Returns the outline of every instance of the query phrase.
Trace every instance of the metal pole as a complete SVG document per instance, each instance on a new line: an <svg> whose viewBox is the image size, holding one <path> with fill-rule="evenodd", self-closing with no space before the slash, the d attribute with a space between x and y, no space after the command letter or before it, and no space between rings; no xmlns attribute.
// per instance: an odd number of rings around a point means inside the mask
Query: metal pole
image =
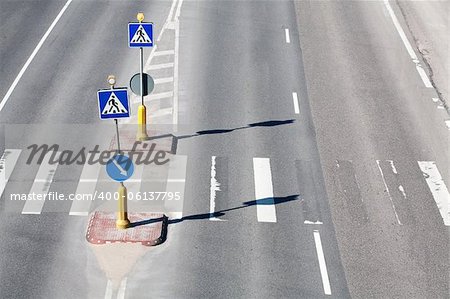
<svg viewBox="0 0 450 299"><path fill-rule="evenodd" d="M117 147L118 153L119 155L121 151L120 148L120 144L119 133L118 120L116 119L114 119L116 127L117 143Z"/></svg>
<svg viewBox="0 0 450 299"><path fill-rule="evenodd" d="M143 68L143 47L140 47L140 82L141 100L141 105L144 105L144 85Z"/></svg>

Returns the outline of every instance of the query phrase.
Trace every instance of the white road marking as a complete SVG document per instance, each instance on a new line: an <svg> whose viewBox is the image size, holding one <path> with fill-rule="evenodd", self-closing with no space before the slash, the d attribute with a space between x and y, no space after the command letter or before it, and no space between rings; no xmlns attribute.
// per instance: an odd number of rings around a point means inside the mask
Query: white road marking
<svg viewBox="0 0 450 299"><path fill-rule="evenodd" d="M425 71L422 67L418 58L414 51L401 26L389 2L389 0L384 0L384 4L392 20L397 31L400 36L407 51L412 60L415 64L416 65L416 69L418 72L424 84L427 88L431 88L433 87Z"/></svg>
<svg viewBox="0 0 450 299"><path fill-rule="evenodd" d="M146 102L154 100L158 100L172 97L173 95L173 91L169 91L167 92L163 92L155 94L150 94L145 100ZM132 102L133 104L140 103L141 101L139 97L132 97Z"/></svg>
<svg viewBox="0 0 450 299"><path fill-rule="evenodd" d="M292 95L293 99L294 109L295 114L299 114L300 112L299 106L298 97L296 92L293 92Z"/></svg>
<svg viewBox="0 0 450 299"><path fill-rule="evenodd" d="M17 161L20 155L21 151L22 150L16 149L5 149L4 152L0 158L0 197L1 197L8 182Z"/></svg>
<svg viewBox="0 0 450 299"><path fill-rule="evenodd" d="M211 215L213 215L215 211L215 205L216 193L217 191L221 191L220 187L220 183L217 181L216 176L216 156L212 156L211 159L211 170L210 191L210 216L209 220L216 221L221 220Z"/></svg>
<svg viewBox="0 0 450 299"><path fill-rule="evenodd" d="M396 219L399 225L403 225L402 224L400 220L393 200L389 189L384 176L382 169L380 165L380 160L376 160L378 168L380 172L385 188L386 191L391 202L392 208L394 212ZM397 175L397 171L392 160L388 160L392 168L393 173Z"/></svg>
<svg viewBox="0 0 450 299"><path fill-rule="evenodd" d="M152 113L150 117L153 118L161 117L172 114L173 110L173 108L171 107L168 108L160 109L153 113Z"/></svg>
<svg viewBox="0 0 450 299"><path fill-rule="evenodd" d="M450 120L445 120L445 123L448 129L449 131L450 129Z"/></svg>
<svg viewBox="0 0 450 299"><path fill-rule="evenodd" d="M435 201L441 215L446 226L450 226L450 195L448 190L434 161L418 161L419 166L423 174L429 188Z"/></svg>
<svg viewBox="0 0 450 299"><path fill-rule="evenodd" d="M436 103L439 101L439 98L437 98L433 97L432 100L435 104Z"/></svg>
<svg viewBox="0 0 450 299"><path fill-rule="evenodd" d="M276 222L276 212L274 203L272 178L269 158L253 158L254 174L255 190L255 194L257 206L257 217L259 222Z"/></svg>
<svg viewBox="0 0 450 299"><path fill-rule="evenodd" d="M26 200L21 214L41 214L41 212L45 202L45 196L47 195L58 165L58 163L53 164L49 164L50 158L54 152L50 152L46 154L39 168L33 184L29 193L30 194L34 194L38 196L42 196L42 200ZM61 152L56 152L54 160L57 160Z"/></svg>
<svg viewBox="0 0 450 299"><path fill-rule="evenodd" d="M288 43L290 43L290 38L289 29L287 28L285 28L285 35L286 43L290 44Z"/></svg>
<svg viewBox="0 0 450 299"><path fill-rule="evenodd" d="M151 65L146 69L149 70L155 70L167 68L171 68L174 67L174 63L164 63L160 64L157 64Z"/></svg>
<svg viewBox="0 0 450 299"><path fill-rule="evenodd" d="M125 297L125 292L127 280L126 276L125 278L123 278L119 287L117 294L117 299L124 299Z"/></svg>
<svg viewBox="0 0 450 299"><path fill-rule="evenodd" d="M318 230L314 230L314 237L316 248L317 255L321 274L324 292L327 295L331 295L331 290L327 269L324 254L321 241L320 234Z"/></svg>
<svg viewBox="0 0 450 299"><path fill-rule="evenodd" d="M175 32L175 45L174 66L174 83L173 88L174 92L173 103L173 113L172 117L173 117L172 121L175 126L175 129L178 122L178 83L179 61L179 25L178 16L179 10L181 6L182 0L180 0L179 5L177 9Z"/></svg>
<svg viewBox="0 0 450 299"><path fill-rule="evenodd" d="M96 186L101 167L100 163L90 164L86 163L83 168L75 194L89 194L93 195L95 191ZM70 210L69 215L76 216L87 216L90 210L91 200L77 200L73 199Z"/></svg>
<svg viewBox="0 0 450 299"><path fill-rule="evenodd" d="M163 50L161 51L156 51L154 54L155 57L158 56L170 55L174 55L175 51L173 50Z"/></svg>
<svg viewBox="0 0 450 299"><path fill-rule="evenodd" d="M183 155L171 155L170 158L168 174L168 178L166 186L166 191L175 194L176 191L180 196L180 200L165 201L164 204L167 211L172 213L176 213L177 217L181 219L183 214L183 206L185 189L185 185L187 162L187 156Z"/></svg>
<svg viewBox="0 0 450 299"><path fill-rule="evenodd" d="M25 72L42 46L45 41L48 37L72 1L73 0L68 0L52 23L43 36L30 56L25 63L17 76L10 87L0 103L0 111L2 110L21 78Z"/></svg>
<svg viewBox="0 0 450 299"><path fill-rule="evenodd" d="M181 13L181 7L183 3L184 0L179 0L177 8L174 19L175 22L179 22L179 17Z"/></svg>
<svg viewBox="0 0 450 299"><path fill-rule="evenodd" d="M103 298L107 299L111 299L113 294L112 286L112 282L113 281L109 280L107 282L105 293L105 297Z"/></svg>
<svg viewBox="0 0 450 299"><path fill-rule="evenodd" d="M156 84L154 85L159 84L172 83L174 80L174 78L172 77L168 77L164 78L158 78L154 80L154 84Z"/></svg>
<svg viewBox="0 0 450 299"><path fill-rule="evenodd" d="M320 221L313 222L313 221L306 220L305 219L304 224L311 224L320 225L324 223Z"/></svg>

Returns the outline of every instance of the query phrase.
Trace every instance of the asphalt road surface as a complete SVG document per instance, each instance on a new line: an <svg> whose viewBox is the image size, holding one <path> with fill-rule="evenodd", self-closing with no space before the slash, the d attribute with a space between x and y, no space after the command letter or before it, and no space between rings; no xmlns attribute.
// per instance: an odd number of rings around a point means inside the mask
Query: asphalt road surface
<svg viewBox="0 0 450 299"><path fill-rule="evenodd" d="M450 176L450 124L445 95L446 66L433 75L433 65L439 65L443 50L429 63L415 37L425 38L441 25L436 17L430 25L424 21L412 24L403 14L411 9L420 16L421 10L404 2L368 1L56 1L50 0L0 1L0 117L1 131L0 188L0 298L450 298L449 276ZM154 48L145 50L144 69L155 78L155 91L145 98L150 128L176 137L157 139L176 153L169 165L179 165L175 178L167 168L142 167L127 185L132 192L159 189L182 192L182 207L169 212L167 240L154 248L130 243L91 245L85 237L90 214L107 206L98 200L90 206L69 201L12 201L11 194L47 193L76 194L117 190L100 165L27 164L30 143L48 143L75 150L97 144L107 148L114 133L113 121L102 122L99 118L96 90L108 87L106 76L116 74L118 86L127 86L130 77L139 71L139 51L127 46L127 25L142 10L146 21L154 22ZM131 119L120 121L122 132L136 122L136 109L140 99L131 95ZM443 21L448 17L445 3L424 9L427 15L439 15ZM163 178L162 185L152 185L145 179L153 175ZM129 210L141 208L130 203ZM437 45L436 37L428 36Z"/></svg>

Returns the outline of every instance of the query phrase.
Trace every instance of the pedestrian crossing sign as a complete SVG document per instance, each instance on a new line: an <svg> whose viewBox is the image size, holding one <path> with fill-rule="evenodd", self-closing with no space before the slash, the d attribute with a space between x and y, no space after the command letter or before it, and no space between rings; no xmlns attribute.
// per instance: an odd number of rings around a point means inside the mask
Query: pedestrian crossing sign
<svg viewBox="0 0 450 299"><path fill-rule="evenodd" d="M153 23L128 23L128 33L129 47L153 47Z"/></svg>
<svg viewBox="0 0 450 299"><path fill-rule="evenodd" d="M100 119L110 119L125 118L130 116L129 101L127 92L127 88L119 88L115 89L106 89L98 91L98 97L99 113Z"/></svg>

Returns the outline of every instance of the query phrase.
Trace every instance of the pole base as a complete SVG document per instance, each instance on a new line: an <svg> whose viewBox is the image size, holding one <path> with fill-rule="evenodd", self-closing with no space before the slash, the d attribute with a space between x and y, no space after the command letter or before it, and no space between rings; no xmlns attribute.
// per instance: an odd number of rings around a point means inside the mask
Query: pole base
<svg viewBox="0 0 450 299"><path fill-rule="evenodd" d="M138 130L137 135L136 137L138 141L144 141L149 140L149 137L147 133L146 124L146 109L145 105L139 105L138 110Z"/></svg>
<svg viewBox="0 0 450 299"><path fill-rule="evenodd" d="M116 219L116 228L119 229L127 229L129 227L130 223L131 222L127 219L123 219L125 220L118 219L117 221Z"/></svg>

